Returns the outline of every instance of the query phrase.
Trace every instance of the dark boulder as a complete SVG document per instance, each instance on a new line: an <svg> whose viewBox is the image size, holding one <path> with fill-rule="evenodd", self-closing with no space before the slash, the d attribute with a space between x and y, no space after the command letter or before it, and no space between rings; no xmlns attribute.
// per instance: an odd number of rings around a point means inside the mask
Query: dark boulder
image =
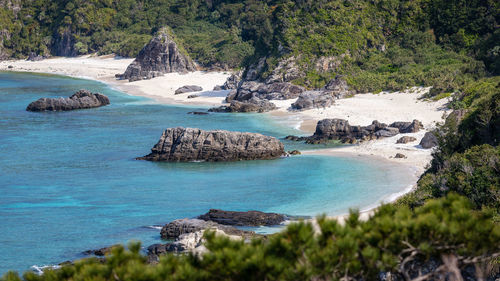
<svg viewBox="0 0 500 281"><path fill-rule="evenodd" d="M127 79L132 82L133 81L148 79L163 75L165 73L177 72L184 73L190 71L195 71L196 67L193 61L185 54L181 51L174 40L170 30L167 28L163 28L158 33L139 53L135 60L131 63L123 74L115 76L120 79Z"/></svg>
<svg viewBox="0 0 500 281"><path fill-rule="evenodd" d="M276 105L274 103L254 97L250 99L243 101L232 100L229 106L222 106L215 108L208 109L211 112L257 112L259 113L271 111L276 109Z"/></svg>
<svg viewBox="0 0 500 281"><path fill-rule="evenodd" d="M432 148L438 145L438 140L434 132L426 132L420 143L420 146L421 144L422 148L427 149Z"/></svg>
<svg viewBox="0 0 500 281"><path fill-rule="evenodd" d="M396 153L395 157L393 157L399 159L403 159L407 158L404 154L400 153Z"/></svg>
<svg viewBox="0 0 500 281"><path fill-rule="evenodd" d="M287 154L290 155L301 155L301 152L298 150L291 150L293 151L288 151Z"/></svg>
<svg viewBox="0 0 500 281"><path fill-rule="evenodd" d="M99 93L92 93L86 90L80 90L68 98L42 98L29 104L26 110L29 111L66 111L78 109L84 109L97 107L104 106L110 104L108 97Z"/></svg>
<svg viewBox="0 0 500 281"><path fill-rule="evenodd" d="M405 144L411 142L416 141L416 138L414 137L408 136L404 136L400 138L399 138L396 143L399 144Z"/></svg>
<svg viewBox="0 0 500 281"><path fill-rule="evenodd" d="M189 112L186 114L199 115L206 115L210 114L206 112L202 112L192 111L194 112Z"/></svg>
<svg viewBox="0 0 500 281"><path fill-rule="evenodd" d="M192 92L198 92L203 90L203 88L199 86L193 85L186 85L179 88L175 91L175 95Z"/></svg>
<svg viewBox="0 0 500 281"><path fill-rule="evenodd" d="M283 215L275 213L266 213L258 211L237 212L235 211L227 211L215 209L210 209L207 213L198 217L200 219L207 221L211 221L216 222L220 224L226 225L247 226L263 226L277 225L284 221L287 218Z"/></svg>
<svg viewBox="0 0 500 281"><path fill-rule="evenodd" d="M115 248L121 246L119 245L112 245L114 246L104 247L99 249L93 250L88 250L83 252L82 254L87 255L104 256L110 253Z"/></svg>
<svg viewBox="0 0 500 281"><path fill-rule="evenodd" d="M313 108L324 108L329 107L334 104L334 98L330 92L320 91L307 91L300 94L296 102L291 105L291 108L295 110L305 110Z"/></svg>
<svg viewBox="0 0 500 281"><path fill-rule="evenodd" d="M141 160L158 161L182 162L197 161L234 161L243 160L274 159L278 158L284 154L284 145L276 138L254 133L233 132L220 130L212 131L208 131L192 128L184 128L178 127L165 130L157 144L152 148L152 152L148 155L137 159Z"/></svg>
<svg viewBox="0 0 500 281"><path fill-rule="evenodd" d="M389 125L391 127L398 128L400 133L414 133L419 131L424 128L423 127L422 123L418 120L417 121L416 119L411 122L395 122Z"/></svg>

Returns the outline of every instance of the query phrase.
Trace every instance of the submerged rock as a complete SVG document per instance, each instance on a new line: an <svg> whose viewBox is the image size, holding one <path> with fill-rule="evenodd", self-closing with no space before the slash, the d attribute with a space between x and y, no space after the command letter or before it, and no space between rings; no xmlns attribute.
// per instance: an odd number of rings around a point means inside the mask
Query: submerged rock
<svg viewBox="0 0 500 281"><path fill-rule="evenodd" d="M266 213L258 211L236 212L238 211L227 211L216 209L210 209L207 213L198 217L200 219L207 221L212 221L221 224L225 225L248 226L263 226L277 225L284 221L287 218L283 215L275 213Z"/></svg>
<svg viewBox="0 0 500 281"><path fill-rule="evenodd" d="M86 90L80 90L68 98L42 98L29 104L26 110L29 111L66 111L78 109L82 109L98 107L103 106L110 104L108 97L99 93L92 93Z"/></svg>
<svg viewBox="0 0 500 281"><path fill-rule="evenodd" d="M179 88L175 91L175 95L192 92L198 92L203 90L203 88L199 86L193 85L186 85Z"/></svg>
<svg viewBox="0 0 500 281"><path fill-rule="evenodd" d="M276 138L254 133L233 132L220 130L212 131L208 131L192 128L184 128L178 127L165 130L157 144L152 148L152 152L147 156L136 158L140 160L180 162L199 161L233 161L244 160L273 159L278 158L284 154L284 145Z"/></svg>
<svg viewBox="0 0 500 281"><path fill-rule="evenodd" d="M181 51L174 40L170 30L167 28L163 28L158 33L139 53L135 60L131 63L123 74L116 75L117 78L122 79L127 79L132 82L133 81L148 79L163 75L165 73L178 72L182 73L190 71L195 71L196 67L193 61L185 54Z"/></svg>

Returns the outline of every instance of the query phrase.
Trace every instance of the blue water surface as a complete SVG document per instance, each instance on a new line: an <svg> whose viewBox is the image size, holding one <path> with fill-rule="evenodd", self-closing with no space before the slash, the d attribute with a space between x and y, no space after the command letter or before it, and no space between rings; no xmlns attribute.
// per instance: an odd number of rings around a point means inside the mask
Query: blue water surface
<svg viewBox="0 0 500 281"><path fill-rule="evenodd" d="M159 163L133 160L136 157L146 155L158 140L165 128L178 126L256 132L282 138L289 134L301 134L262 114L225 114L191 115L186 113L207 108L162 105L145 98L130 96L95 81L37 74L0 72L0 253L0 275L9 270L26 271L33 265L55 264L81 257L81 251L139 239L146 246L160 241L159 230L146 227L163 224L175 219L200 215L212 208L231 210L255 210L279 212L293 215L342 214L350 208L359 208L376 203L403 188L396 168L389 169L381 163L347 158L319 156L300 156L268 161L254 161L223 163ZM33 113L24 110L30 102L42 97L65 97L82 88L100 92L109 96L112 105L94 109L60 112ZM286 143L287 149L297 148L297 143Z"/></svg>

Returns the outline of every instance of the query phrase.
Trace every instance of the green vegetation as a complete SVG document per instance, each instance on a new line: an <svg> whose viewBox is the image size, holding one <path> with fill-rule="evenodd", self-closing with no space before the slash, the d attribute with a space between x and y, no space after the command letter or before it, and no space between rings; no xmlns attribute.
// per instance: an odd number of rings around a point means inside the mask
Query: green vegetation
<svg viewBox="0 0 500 281"><path fill-rule="evenodd" d="M500 254L500 226L491 221L491 212L475 212L467 199L451 194L445 198L429 201L425 205L414 210L387 205L380 208L372 218L367 221L360 221L356 212L352 213L343 226L334 221L323 218L318 219L320 233L315 234L314 227L309 223L298 223L290 225L284 232L275 235L266 240L254 240L250 243L217 237L212 233L206 233L208 253L200 257L191 255L176 256L171 254L162 257L158 265L147 265L145 257L139 254L140 244L131 244L127 252L121 247L113 249L112 253L103 264L95 259L86 259L64 267L59 270L47 271L42 277L29 272L24 275L24 280L221 280L343 280L351 278L358 280L376 280L380 272L391 272L396 275L407 274L411 275L418 271L410 269L412 264L425 261L431 258L438 260L457 259L456 267L451 266L450 270L476 265L476 271L483 270L482 274L488 274L485 265L492 262L491 257ZM16 273L8 273L1 280L9 281L20 280Z"/></svg>

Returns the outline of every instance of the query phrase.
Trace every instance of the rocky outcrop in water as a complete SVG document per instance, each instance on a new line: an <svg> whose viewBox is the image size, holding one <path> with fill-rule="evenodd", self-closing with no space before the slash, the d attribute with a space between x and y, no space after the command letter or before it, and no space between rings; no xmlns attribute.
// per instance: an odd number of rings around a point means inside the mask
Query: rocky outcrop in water
<svg viewBox="0 0 500 281"><path fill-rule="evenodd" d="M179 238L182 234L192 233L209 229L218 229L223 231L229 235L236 235L244 237L250 237L256 234L251 231L246 231L240 230L231 226L223 225L217 223L212 221L207 221L200 219L179 219L171 222L163 226L160 233L162 239L174 239Z"/></svg>
<svg viewBox="0 0 500 281"><path fill-rule="evenodd" d="M84 109L97 107L104 106L110 104L108 97L99 93L92 93L86 90L80 90L68 98L42 98L29 104L26 110L29 111L66 111L78 109Z"/></svg>
<svg viewBox="0 0 500 281"><path fill-rule="evenodd" d="M84 251L82 254L87 255L92 255L99 256L101 257L109 254L115 248L121 246L119 245L112 245L114 246L104 247L99 249L91 250Z"/></svg>
<svg viewBox="0 0 500 281"><path fill-rule="evenodd" d="M270 111L276 109L276 105L274 103L254 97L249 100L241 101L235 100L231 101L229 106L224 105L219 107L209 109L210 112L229 112L227 113L236 112L256 112L261 113Z"/></svg>
<svg viewBox="0 0 500 281"><path fill-rule="evenodd" d="M438 140L434 132L427 132L421 140L422 141L418 144L422 146L422 148L427 149L432 148L438 145Z"/></svg>
<svg viewBox="0 0 500 281"><path fill-rule="evenodd" d="M168 28L163 28L139 53L135 60L131 63L123 74L116 76L120 79L127 79L132 82L133 81L148 79L163 75L164 73L196 71L196 67L193 61L185 54L180 50L172 35Z"/></svg>
<svg viewBox="0 0 500 281"><path fill-rule="evenodd" d="M275 138L255 133L232 132L219 130L213 131L208 131L192 128L184 128L178 127L165 130L157 144L152 148L152 152L148 155L137 159L141 160L158 161L183 162L196 161L233 161L244 160L273 159L278 158L284 154L284 148L282 143Z"/></svg>
<svg viewBox="0 0 500 281"><path fill-rule="evenodd" d="M246 226L265 226L278 225L284 221L287 218L283 215L275 213L266 213L258 211L236 212L238 211L227 211L216 209L210 209L207 213L198 217L200 219L207 221L211 221L215 222L219 224L227 225Z"/></svg>
<svg viewBox="0 0 500 281"><path fill-rule="evenodd" d="M198 92L203 90L203 88L199 86L193 85L186 85L177 89L174 94L176 95L185 93L194 92Z"/></svg>
<svg viewBox="0 0 500 281"><path fill-rule="evenodd" d="M330 92L320 91L308 91L301 93L296 102L294 102L291 106L292 109L300 111L315 108L326 108L332 106L335 102L333 97Z"/></svg>

